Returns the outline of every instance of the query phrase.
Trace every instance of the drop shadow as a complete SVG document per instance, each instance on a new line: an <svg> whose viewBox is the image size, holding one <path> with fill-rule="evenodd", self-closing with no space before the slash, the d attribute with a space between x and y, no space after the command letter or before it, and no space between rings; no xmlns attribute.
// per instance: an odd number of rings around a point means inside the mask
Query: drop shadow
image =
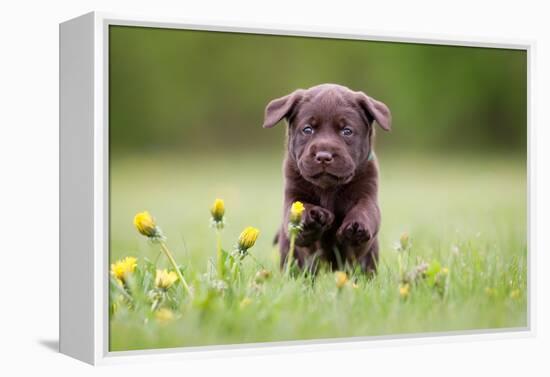
<svg viewBox="0 0 550 377"><path fill-rule="evenodd" d="M39 344L53 352L59 353L59 340L55 339L56 340L45 340L43 339L38 341Z"/></svg>

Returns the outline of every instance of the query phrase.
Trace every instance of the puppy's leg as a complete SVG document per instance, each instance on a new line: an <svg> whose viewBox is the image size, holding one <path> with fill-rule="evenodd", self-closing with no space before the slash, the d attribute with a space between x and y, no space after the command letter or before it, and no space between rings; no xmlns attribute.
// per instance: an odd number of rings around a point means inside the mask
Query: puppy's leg
<svg viewBox="0 0 550 377"><path fill-rule="evenodd" d="M304 267L311 256L315 255L320 247L320 240L324 232L331 227L334 220L334 215L329 211L321 207L307 203L304 203L305 210L302 216L302 229L296 237L294 255L300 267ZM279 233L279 238L281 257L281 268L285 265L288 256L289 248L288 221L288 215L285 215L285 219L282 227Z"/></svg>
<svg viewBox="0 0 550 377"><path fill-rule="evenodd" d="M373 238L372 243L368 249L363 255L363 256L358 259L359 264L364 272L370 275L376 274L379 257L379 247L378 238Z"/></svg>
<svg viewBox="0 0 550 377"><path fill-rule="evenodd" d="M305 204L305 209L302 220L302 230L298 235L296 239L296 244L299 246L312 246L320 240L324 232L331 227L334 220L334 215L329 211L319 206L309 204Z"/></svg>
<svg viewBox="0 0 550 377"><path fill-rule="evenodd" d="M338 246L346 260L353 260L358 261L365 272L375 272L378 259L378 242L377 237L380 221L380 212L376 203L369 200L364 200L351 209L344 219L337 232L337 240Z"/></svg>
<svg viewBox="0 0 550 377"><path fill-rule="evenodd" d="M305 246L295 245L294 257L297 264L301 269L304 268L311 272L316 270L318 263L318 251L321 246L319 242L314 242ZM280 261L280 268L284 268L288 257L290 241L287 234L281 234L281 231L278 236L280 253L281 258Z"/></svg>

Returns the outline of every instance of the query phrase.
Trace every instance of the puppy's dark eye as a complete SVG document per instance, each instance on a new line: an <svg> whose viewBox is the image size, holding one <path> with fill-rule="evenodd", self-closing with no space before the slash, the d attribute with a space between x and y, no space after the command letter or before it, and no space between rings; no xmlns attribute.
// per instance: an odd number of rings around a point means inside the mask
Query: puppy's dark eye
<svg viewBox="0 0 550 377"><path fill-rule="evenodd" d="M347 127L346 127L341 130L342 135L347 136L351 136L353 133L352 129L351 129Z"/></svg>
<svg viewBox="0 0 550 377"><path fill-rule="evenodd" d="M307 135L309 135L313 134L314 131L312 127L310 126L305 126L302 130L303 133Z"/></svg>

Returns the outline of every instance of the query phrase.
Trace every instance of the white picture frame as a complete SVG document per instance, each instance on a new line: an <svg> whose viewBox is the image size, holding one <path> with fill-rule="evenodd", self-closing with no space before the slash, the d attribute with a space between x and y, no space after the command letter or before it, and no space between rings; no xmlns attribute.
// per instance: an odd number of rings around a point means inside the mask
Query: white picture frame
<svg viewBox="0 0 550 377"><path fill-rule="evenodd" d="M534 131L531 121L532 108L531 87L534 41L526 41L452 37L439 38L433 35L405 34L358 30L299 27L284 25L262 25L221 22L214 25L194 20L181 20L153 17L140 17L106 13L92 12L60 24L60 352L91 364L104 364L153 360L213 357L318 350L329 350L440 342L483 340L535 336L535 326L533 293L535 253L532 248L533 210L532 176L534 171L532 143ZM494 330L461 331L455 333L415 334L339 339L178 348L140 351L108 352L108 279L109 275L108 240L109 233L108 212L108 30L110 25L122 25L180 29L351 39L517 49L526 51L528 62L528 241L528 319L526 328Z"/></svg>

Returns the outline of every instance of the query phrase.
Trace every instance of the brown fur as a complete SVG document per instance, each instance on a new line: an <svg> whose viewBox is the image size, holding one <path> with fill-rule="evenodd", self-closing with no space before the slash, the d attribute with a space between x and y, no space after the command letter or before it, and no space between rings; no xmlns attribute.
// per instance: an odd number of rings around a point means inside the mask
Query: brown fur
<svg viewBox="0 0 550 377"><path fill-rule="evenodd" d="M297 237L295 255L299 265L314 270L317 259L325 261L334 266L341 262L359 263L363 270L369 272L376 271L379 247L377 238L381 218L378 203L378 164L376 158L372 158L374 133L373 124L374 120L385 130L391 130L391 115L387 106L361 92L355 92L343 86L332 84L323 84L306 90L300 89L286 96L271 101L265 109L264 128L272 127L284 118L288 123L287 151L283 166L285 182L283 222L277 238L280 246L281 264L285 263L289 249L288 228L288 213L293 202L300 201L306 206L302 220L303 230Z"/></svg>

